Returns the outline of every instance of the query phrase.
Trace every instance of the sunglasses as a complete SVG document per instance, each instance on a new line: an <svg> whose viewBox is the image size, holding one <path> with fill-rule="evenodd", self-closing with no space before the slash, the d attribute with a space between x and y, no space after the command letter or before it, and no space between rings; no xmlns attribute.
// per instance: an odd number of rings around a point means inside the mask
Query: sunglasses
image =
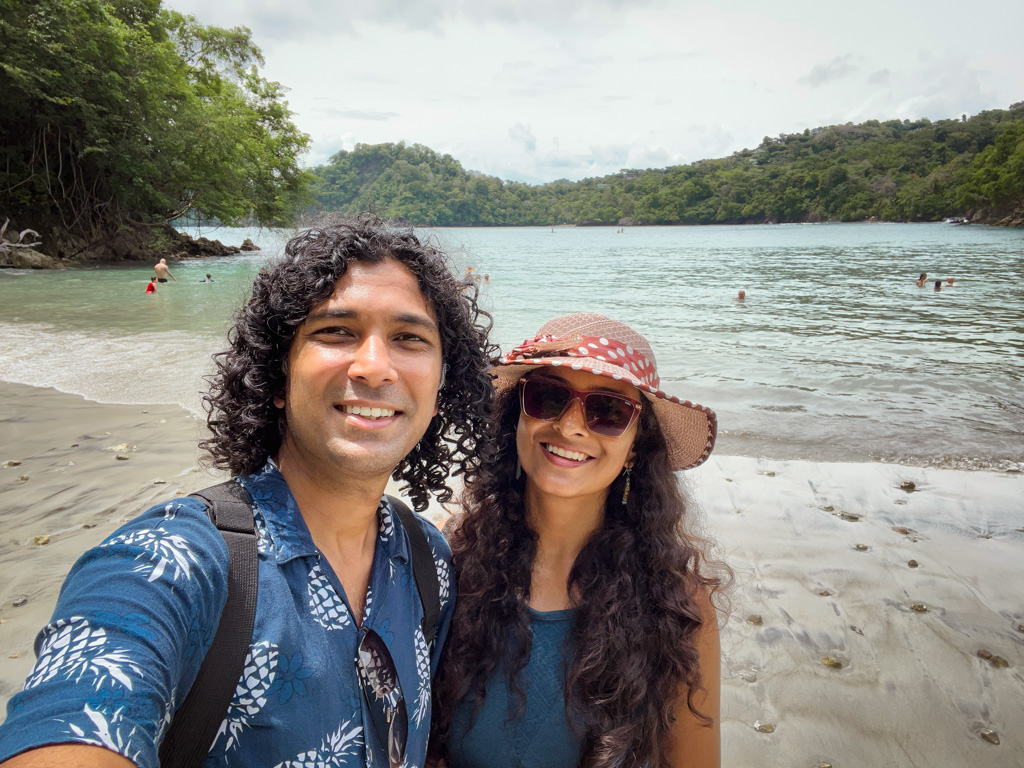
<svg viewBox="0 0 1024 768"><path fill-rule="evenodd" d="M370 712L378 743L382 742L385 733L390 768L399 768L403 765L408 733L408 715L397 672L393 659L383 639L372 629L361 627L355 662L358 672L364 699Z"/></svg>
<svg viewBox="0 0 1024 768"><path fill-rule="evenodd" d="M603 391L577 391L560 380L540 377L520 378L520 395L522 412L531 418L550 422L559 421L574 400L579 399L583 406L588 429L596 434L612 437L621 436L630 427L642 408L641 402L621 394Z"/></svg>

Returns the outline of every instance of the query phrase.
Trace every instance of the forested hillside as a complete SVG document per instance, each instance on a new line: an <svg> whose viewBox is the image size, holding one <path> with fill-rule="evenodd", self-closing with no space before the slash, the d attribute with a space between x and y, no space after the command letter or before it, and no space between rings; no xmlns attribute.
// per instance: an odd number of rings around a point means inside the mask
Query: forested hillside
<svg viewBox="0 0 1024 768"><path fill-rule="evenodd" d="M337 152L328 164L314 169L315 212L353 213L367 209L418 224L445 226L587 224L682 224L884 220L929 221L957 215L999 223L1024 224L1024 101L1006 110L990 110L971 117L936 121L872 121L821 128L765 139L758 147L735 152L731 157L660 169L626 169L612 176L534 185L511 182L465 170L457 160L422 146L399 144L357 145L354 150Z"/></svg>
<svg viewBox="0 0 1024 768"><path fill-rule="evenodd" d="M309 190L309 176L297 162L309 139L295 127L280 85L258 74L264 58L246 28L225 29L201 25L195 18L162 8L159 0L0 0L0 225L10 217L12 230L32 228L40 234L40 252L61 259L145 258L145 251L165 251L176 235L167 224L187 215L194 219L213 218L225 223L255 221L271 224L291 223Z"/></svg>

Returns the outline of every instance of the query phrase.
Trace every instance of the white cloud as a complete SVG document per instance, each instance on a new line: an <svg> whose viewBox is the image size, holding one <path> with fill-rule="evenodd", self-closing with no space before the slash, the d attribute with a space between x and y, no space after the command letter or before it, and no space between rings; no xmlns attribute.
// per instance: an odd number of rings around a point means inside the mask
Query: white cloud
<svg viewBox="0 0 1024 768"><path fill-rule="evenodd" d="M1016 39L1024 23L1024 2L998 0L986 10L999 24L961 24L962 6L952 0L934 0L928 11L883 0L864 0L855 8L806 0L784 0L773 6L742 0L729 3L607 0L384 0L375 4L348 0L164 0L173 7L220 26L249 25L266 56L265 75L286 84L299 127L313 137L308 163L322 162L344 146L405 140L451 154L467 168L512 179L539 182L612 173L623 167L656 167L722 156L759 143L764 136L853 120L926 117L937 119L1006 106L1023 98L1024 47Z"/></svg>

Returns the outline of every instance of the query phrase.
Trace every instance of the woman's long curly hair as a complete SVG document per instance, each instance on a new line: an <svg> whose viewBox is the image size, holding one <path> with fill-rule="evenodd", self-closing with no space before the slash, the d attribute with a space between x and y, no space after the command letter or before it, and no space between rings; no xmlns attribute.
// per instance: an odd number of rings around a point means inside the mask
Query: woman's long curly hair
<svg viewBox="0 0 1024 768"><path fill-rule="evenodd" d="M354 219L331 222L306 231L289 241L282 261L258 273L249 301L238 313L228 335L229 349L214 356L217 372L208 379L210 386L204 400L211 437L200 444L213 466L238 474L254 472L279 451L286 426L284 409L275 407L274 398L286 388L288 351L296 333L314 306L328 299L351 263L377 264L392 259L415 275L422 293L436 314L446 374L439 396L439 410L421 440L393 471L418 511L426 508L431 492L443 503L452 498L446 477L471 470L483 457L494 395L489 372L498 350L487 341L492 317L478 306L476 288L457 281L447 256L428 243L423 243L409 230L392 228L371 214Z"/></svg>
<svg viewBox="0 0 1024 768"><path fill-rule="evenodd" d="M700 609L731 577L726 564L707 560L708 543L688 529L684 503L653 408L643 408L634 447L635 456L627 504L621 504L625 482L622 474L611 484L606 502L604 524L582 549L569 575L568 592L577 612L569 642L573 651L564 690L571 721L584 729L583 767L600 768L667 765L666 747L681 692L686 688L688 709L708 725L712 721L695 707L693 694L703 689L694 638L704 622L717 622L716 612ZM518 388L511 387L498 399L494 458L467 478L464 518L450 536L458 582L456 608L435 688L435 707L430 746L432 760L447 760L454 710L469 697L475 716L484 697L486 680L497 670L504 668L519 715L526 704L519 674L528 662L532 637L527 609L537 537L527 524L524 502L525 479L516 479L516 429L519 416Z"/></svg>

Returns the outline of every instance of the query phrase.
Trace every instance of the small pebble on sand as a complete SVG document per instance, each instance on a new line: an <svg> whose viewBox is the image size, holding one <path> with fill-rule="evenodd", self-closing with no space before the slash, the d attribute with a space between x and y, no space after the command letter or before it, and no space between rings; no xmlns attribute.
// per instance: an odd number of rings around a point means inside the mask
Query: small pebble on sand
<svg viewBox="0 0 1024 768"><path fill-rule="evenodd" d="M919 564L917 560L912 559L908 561L908 567L913 568L919 568Z"/></svg>
<svg viewBox="0 0 1024 768"><path fill-rule="evenodd" d="M815 767L818 768L833 768L832 764L831 763L823 762L824 763L820 763Z"/></svg>
<svg viewBox="0 0 1024 768"><path fill-rule="evenodd" d="M75 448L79 447L79 444L75 443L70 445L70 448Z"/></svg>
<svg viewBox="0 0 1024 768"><path fill-rule="evenodd" d="M864 544L856 544L854 548L858 551L864 552L869 550L868 546Z"/></svg>
<svg viewBox="0 0 1024 768"><path fill-rule="evenodd" d="M912 481L905 481L900 483L900 489L909 492L916 491L916 484Z"/></svg>
<svg viewBox="0 0 1024 768"><path fill-rule="evenodd" d="M830 590L826 589L824 589L817 592L818 595L824 597L830 596L833 594Z"/></svg>
<svg viewBox="0 0 1024 768"><path fill-rule="evenodd" d="M118 461L128 461L130 457L123 455L115 455L115 459Z"/></svg>
<svg viewBox="0 0 1024 768"><path fill-rule="evenodd" d="M88 524L83 524L82 528L85 529L92 529L96 527L96 524L86 523Z"/></svg>
<svg viewBox="0 0 1024 768"><path fill-rule="evenodd" d="M21 607L27 604L28 599L23 597L24 598L19 598L13 601L13 607Z"/></svg>
<svg viewBox="0 0 1024 768"><path fill-rule="evenodd" d="M773 471L758 471L758 474L768 477L775 477L776 473Z"/></svg>
<svg viewBox="0 0 1024 768"><path fill-rule="evenodd" d="M929 610L927 606L921 603L915 603L910 605L910 610L914 612L921 613L927 613Z"/></svg>
<svg viewBox="0 0 1024 768"><path fill-rule="evenodd" d="M725 479L724 477L725 482L733 482L732 478L730 478L726 477Z"/></svg>
<svg viewBox="0 0 1024 768"><path fill-rule="evenodd" d="M851 630L859 635L863 636L864 634L862 630L858 627L854 625L850 624L852 625L849 625L850 630Z"/></svg>
<svg viewBox="0 0 1024 768"><path fill-rule="evenodd" d="M154 486L155 485L159 485L166 484L166 480L157 479L153 481Z"/></svg>
<svg viewBox="0 0 1024 768"><path fill-rule="evenodd" d="M980 737L984 740L994 745L999 745L1000 741L999 734L995 730L986 728L980 731Z"/></svg>
<svg viewBox="0 0 1024 768"><path fill-rule="evenodd" d="M837 515L840 519L845 521L852 522L857 522L862 518L858 515L849 513L842 512Z"/></svg>
<svg viewBox="0 0 1024 768"><path fill-rule="evenodd" d="M1024 633L1024 624L1018 624L1016 628L1017 631L1020 632Z"/></svg>
<svg viewBox="0 0 1024 768"><path fill-rule="evenodd" d="M37 546L42 546L48 544L50 541L50 535L36 535L33 540L33 544Z"/></svg>
<svg viewBox="0 0 1024 768"><path fill-rule="evenodd" d="M835 511L835 510L834 506L830 505L821 508L822 510L830 513Z"/></svg>
<svg viewBox="0 0 1024 768"><path fill-rule="evenodd" d="M905 527L900 526L896 526L891 529L900 534L905 535L909 535L911 532L911 530Z"/></svg>
<svg viewBox="0 0 1024 768"><path fill-rule="evenodd" d="M19 466L21 465L21 461L9 460L3 463L3 468L9 468Z"/></svg>
<svg viewBox="0 0 1024 768"><path fill-rule="evenodd" d="M30 478L26 475L22 475L19 477L19 481L24 482L28 481Z"/></svg>
<svg viewBox="0 0 1024 768"><path fill-rule="evenodd" d="M21 652L17 652L13 653L8 656L8 659L15 659L19 658L25 654L25 653L26 652L22 651Z"/></svg>
<svg viewBox="0 0 1024 768"><path fill-rule="evenodd" d="M978 657L990 663L993 667L1000 668L1008 668L1009 664L1003 657L996 655L985 649L980 649L975 653Z"/></svg>
<svg viewBox="0 0 1024 768"><path fill-rule="evenodd" d="M761 615L751 615L746 619L747 623L754 625L760 626L764 623Z"/></svg>
<svg viewBox="0 0 1024 768"><path fill-rule="evenodd" d="M839 660L830 656L821 658L821 662L823 665L832 669L836 669L838 670L843 668L843 663Z"/></svg>
<svg viewBox="0 0 1024 768"><path fill-rule="evenodd" d="M754 728L757 732L770 734L775 731L775 726L770 723L763 723L759 721L755 721Z"/></svg>

